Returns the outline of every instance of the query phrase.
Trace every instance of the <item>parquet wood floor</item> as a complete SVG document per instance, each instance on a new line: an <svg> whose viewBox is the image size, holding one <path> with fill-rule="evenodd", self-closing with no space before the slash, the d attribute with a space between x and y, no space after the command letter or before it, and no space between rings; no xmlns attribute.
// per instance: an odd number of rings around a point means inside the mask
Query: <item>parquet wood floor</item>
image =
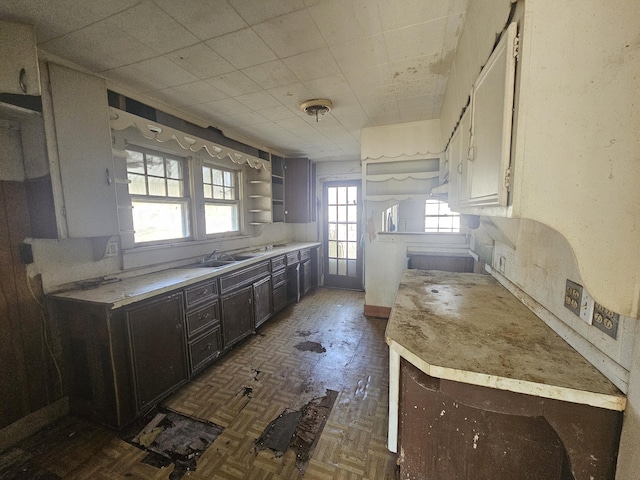
<svg viewBox="0 0 640 480"><path fill-rule="evenodd" d="M385 480L396 479L396 456L386 449L388 406L388 350L384 340L386 321L363 316L364 293L319 288L263 325L256 335L250 337L162 403L175 411L219 424L225 430L198 460L196 471L188 473L182 478L200 480L290 480L303 478L307 480ZM65 419L68 441L58 441L46 448L34 438L19 446L30 452L41 467L64 478L83 479L168 479L174 466L159 469L140 462L146 453L117 438L115 432L71 417ZM303 476L296 466L295 454L291 449L278 459L271 450L255 451L254 443L269 423L287 408L298 410L311 399L325 395L327 389L338 391L338 396ZM326 351L322 353L301 350L295 346L306 341L319 343Z"/></svg>

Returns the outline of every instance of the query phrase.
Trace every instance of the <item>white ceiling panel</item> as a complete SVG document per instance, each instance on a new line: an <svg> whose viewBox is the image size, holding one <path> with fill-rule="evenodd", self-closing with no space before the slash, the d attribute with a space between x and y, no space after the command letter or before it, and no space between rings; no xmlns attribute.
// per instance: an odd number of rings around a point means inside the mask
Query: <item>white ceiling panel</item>
<svg viewBox="0 0 640 480"><path fill-rule="evenodd" d="M324 161L358 160L360 132L365 127L436 118L439 114L469 0L109 0L5 0L0 3L0 18L35 24L39 48L113 81L116 90L122 85L122 92L141 101L148 97L168 106L168 111L183 112L202 123L219 128L232 137L240 137L261 147ZM312 98L327 98L333 102L333 110L318 121L300 111L301 103ZM469 82L458 77L459 90Z"/></svg>

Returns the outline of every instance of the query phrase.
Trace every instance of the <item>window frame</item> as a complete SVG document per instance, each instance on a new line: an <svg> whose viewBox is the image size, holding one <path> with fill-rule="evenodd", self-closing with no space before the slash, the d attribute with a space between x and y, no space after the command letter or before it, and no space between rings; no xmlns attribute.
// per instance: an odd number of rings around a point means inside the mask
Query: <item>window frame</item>
<svg viewBox="0 0 640 480"><path fill-rule="evenodd" d="M202 224L202 231L204 236L208 239L232 237L240 236L243 234L244 216L244 212L243 191L242 187L243 181L243 171L240 169L236 169L221 165L205 158L199 165L200 176L198 180L202 191L202 209L203 213ZM205 181L203 173L204 168L230 173L233 175L235 186L226 188L234 188L235 192L235 199L216 199L205 196ZM235 205L237 218L237 230L207 233L206 218L206 209L207 205ZM211 182L212 190L216 185ZM211 177L213 183L213 173ZM224 190L224 181L222 187Z"/></svg>
<svg viewBox="0 0 640 480"><path fill-rule="evenodd" d="M194 240L195 232L193 190L191 186L192 171L190 158L164 150L152 148L134 143L125 141L125 169L129 185L129 171L127 162L128 156L128 151L134 151L145 155L145 170L144 174L147 194L132 193L127 188L130 203L132 207L131 220L134 229L133 238L133 248L186 242ZM183 237L177 237L165 239L146 241L135 241L135 227L133 211L135 201L143 201L147 203L165 203L181 205L187 210L183 215L182 228L187 230L187 235ZM165 162L165 175L161 177L154 175L149 175L147 168L146 155L162 156L164 160L168 159L180 161L182 170L182 196L169 196L167 180L172 179L167 176ZM166 195L149 195L149 177L156 178L164 178ZM132 175L141 175L136 172Z"/></svg>
<svg viewBox="0 0 640 480"><path fill-rule="evenodd" d="M424 210L424 233L431 234L443 234L462 233L462 228L460 214L457 212L451 211L447 203L433 198L425 199L423 206ZM441 227L440 220L444 218L458 218L458 225L456 230L452 229L455 227ZM427 230L427 218L437 218L438 220L436 230ZM427 214L427 204L438 204L438 214ZM444 204L449 213L440 214L440 210ZM440 229L445 228L447 229Z"/></svg>

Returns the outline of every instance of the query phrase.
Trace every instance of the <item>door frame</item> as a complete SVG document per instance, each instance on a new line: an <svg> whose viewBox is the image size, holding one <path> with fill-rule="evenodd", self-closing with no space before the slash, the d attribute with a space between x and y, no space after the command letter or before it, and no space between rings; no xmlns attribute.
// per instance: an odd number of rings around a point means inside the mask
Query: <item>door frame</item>
<svg viewBox="0 0 640 480"><path fill-rule="evenodd" d="M364 250L360 241L362 234L362 225L361 218L363 209L362 194L362 181L359 179L346 179L344 180L338 180L324 181L322 185L323 199L322 207L323 212L322 221L323 221L322 228L323 232L322 236L323 254L322 262L323 270L323 286L329 288L336 288L362 291L364 283ZM330 275L328 263L329 259L328 238L328 210L327 206L328 199L327 190L331 187L340 187L342 186L356 186L358 194L356 203L358 212L357 227L357 250L356 267L357 275L354 277L350 277L338 275Z"/></svg>

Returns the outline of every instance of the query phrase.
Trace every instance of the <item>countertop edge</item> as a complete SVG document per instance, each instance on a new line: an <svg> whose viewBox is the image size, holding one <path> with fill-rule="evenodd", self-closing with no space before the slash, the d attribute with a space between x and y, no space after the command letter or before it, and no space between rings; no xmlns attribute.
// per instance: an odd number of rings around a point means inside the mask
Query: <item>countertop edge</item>
<svg viewBox="0 0 640 480"><path fill-rule="evenodd" d="M386 344L403 358L426 374L433 377L502 390L569 402L618 411L624 411L626 407L626 397L622 395L612 395L538 383L502 377L475 372L460 370L430 364L386 335Z"/></svg>

